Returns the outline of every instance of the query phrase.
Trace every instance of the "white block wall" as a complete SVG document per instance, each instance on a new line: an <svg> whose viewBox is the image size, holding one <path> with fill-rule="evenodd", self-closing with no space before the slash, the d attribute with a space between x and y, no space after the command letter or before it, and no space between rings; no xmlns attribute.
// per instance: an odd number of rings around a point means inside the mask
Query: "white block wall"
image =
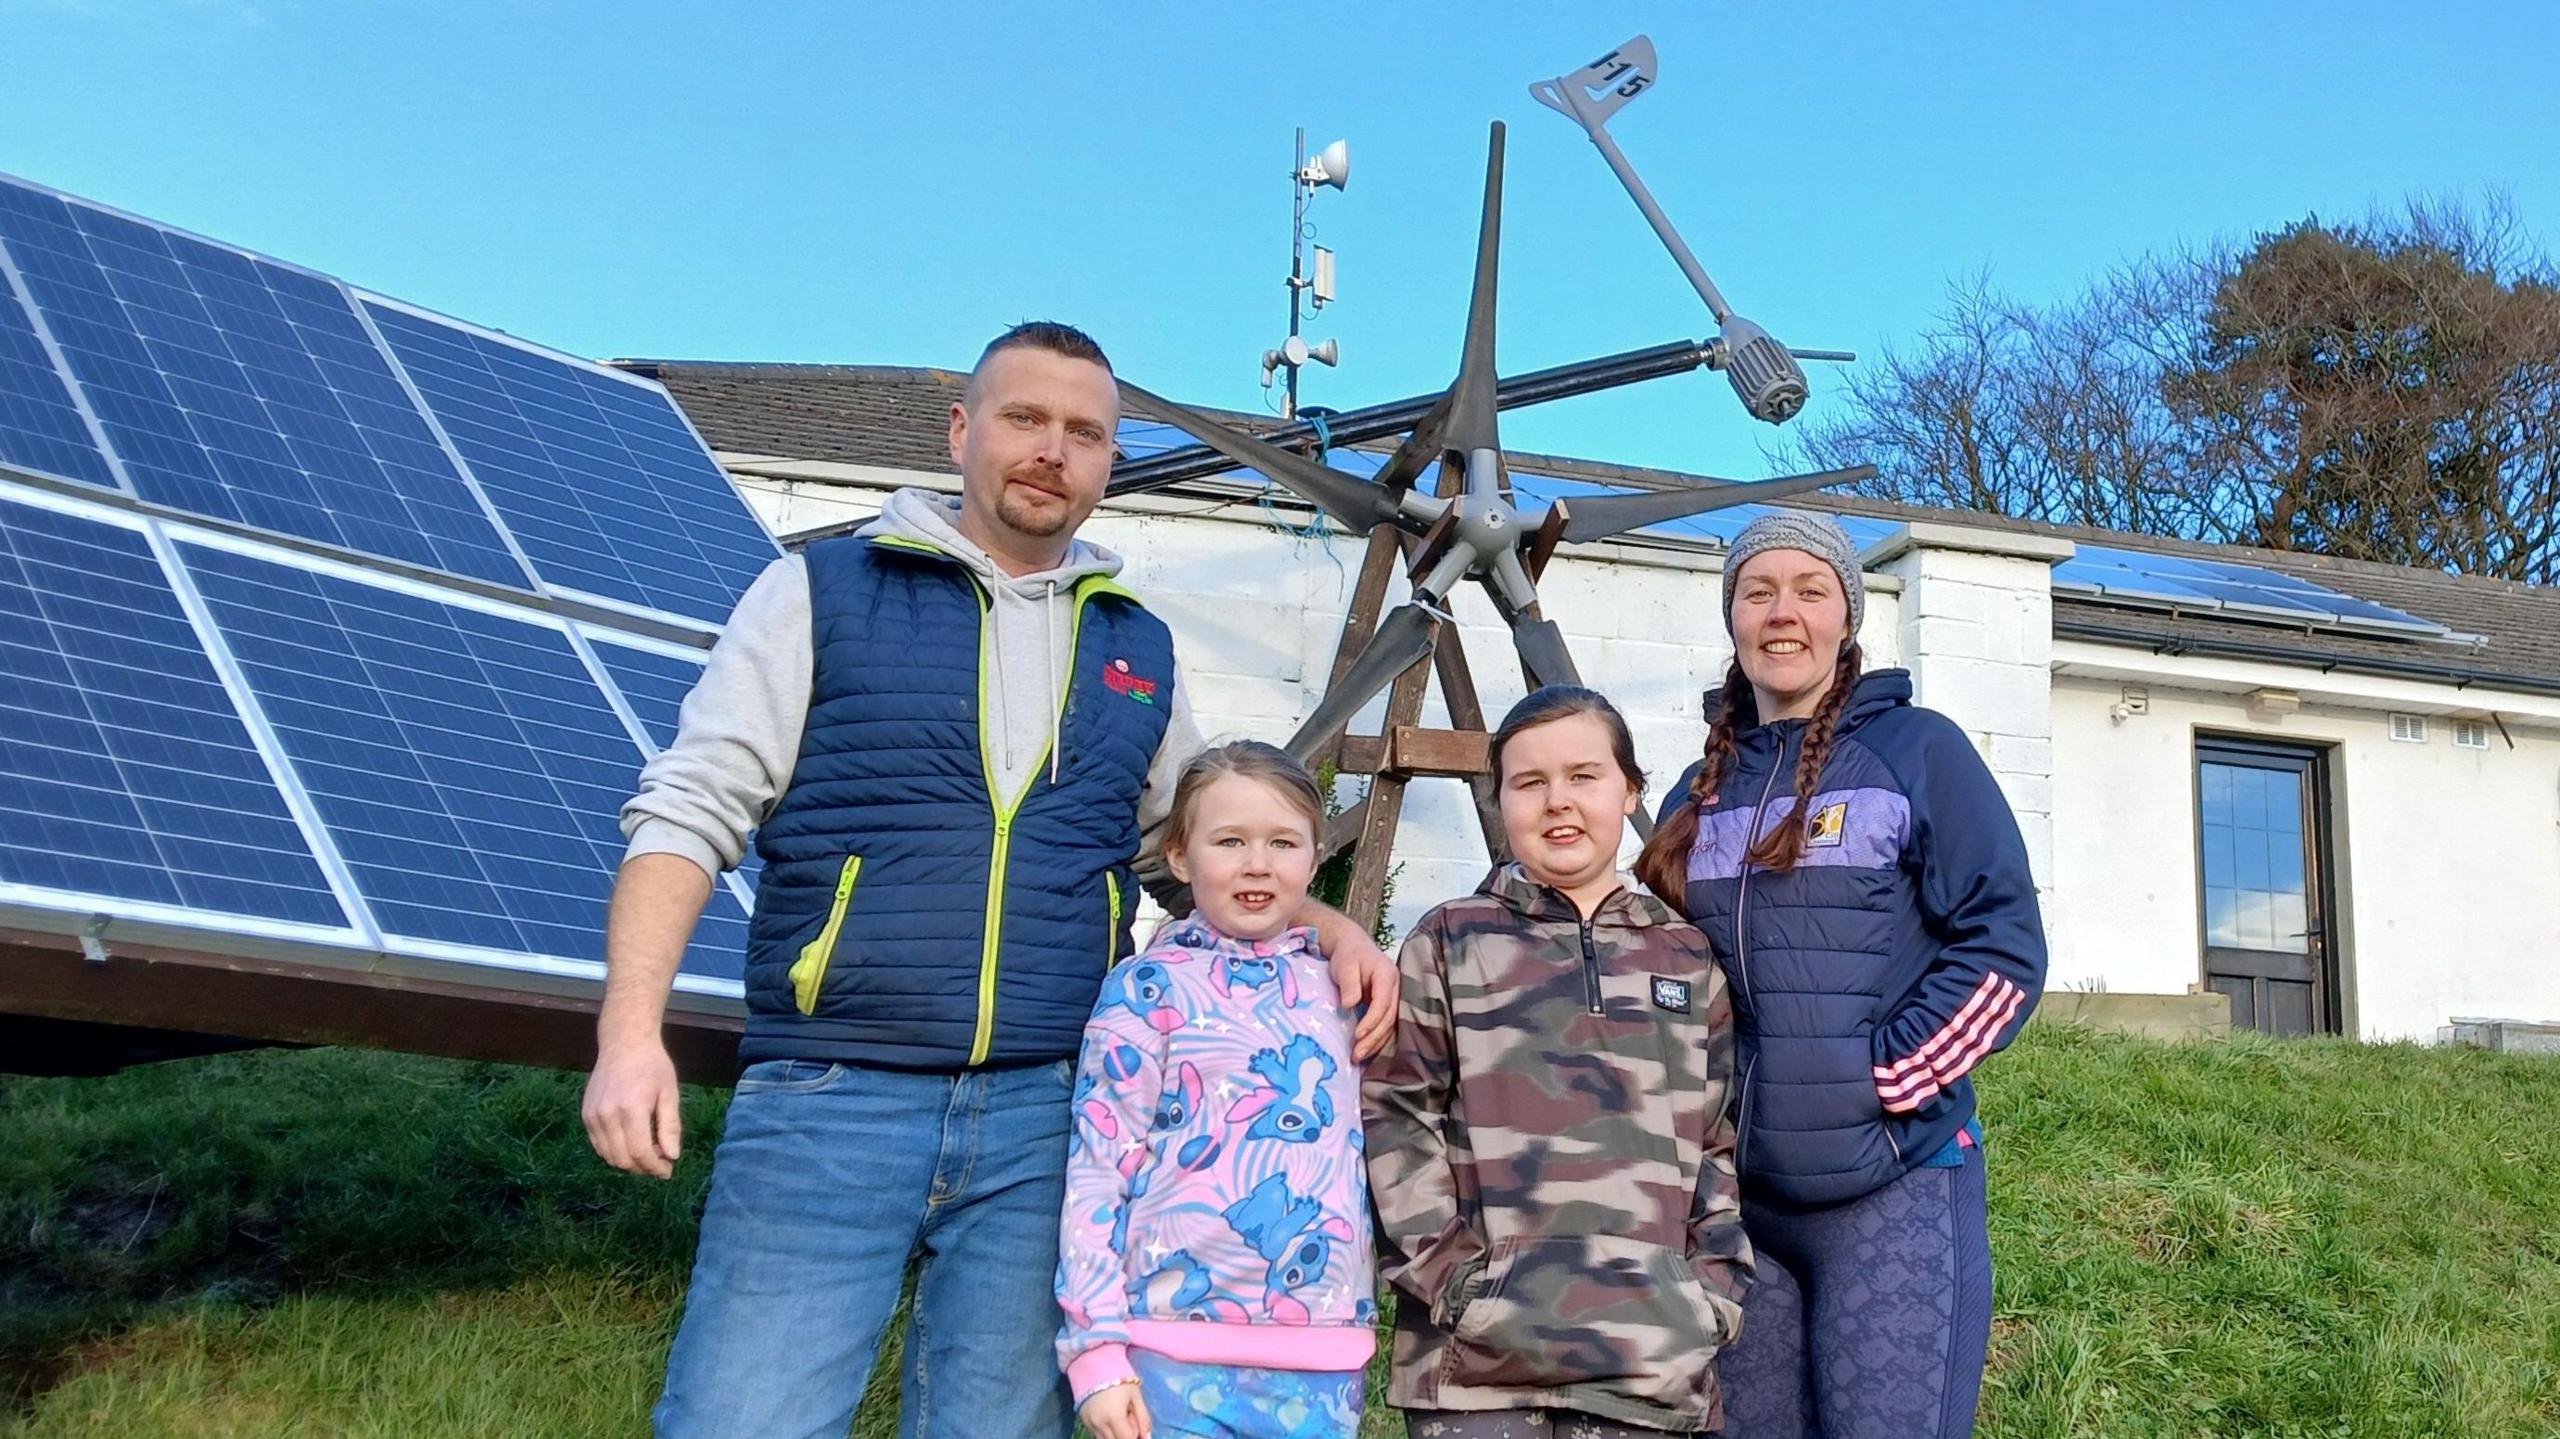
<svg viewBox="0 0 2560 1439"><path fill-rule="evenodd" d="M1285 740L1322 696L1365 542L1338 533L1329 538L1300 538L1248 503L1203 515L1199 503L1150 504L1142 500L1097 511L1081 534L1127 558L1123 577L1172 628L1195 709L1208 736ZM1721 679L1731 653L1719 614L1721 573L1717 557L1694 552L1587 545L1561 550L1540 585L1545 612L1562 626L1585 681L1610 696L1625 715L1652 780L1648 804L1703 750L1700 693ZM1397 874L1388 918L1401 934L1433 904L1474 889L1488 862L1467 787L1460 780L1422 779L1409 786L1396 844ZM1467 586L1454 606L1489 726L1526 692L1507 629L1478 589ZM749 497L778 529L791 532L876 512L879 492L799 485L790 492L749 482ZM1903 643L1895 579L1878 575L1872 582L1862 636L1872 665L1898 663ZM1442 726L1449 722L1435 679L1422 722ZM1354 732L1375 733L1384 698L1353 723ZM1621 851L1630 862L1638 845L1630 828ZM1389 603L1406 597L1399 579Z"/></svg>
<svg viewBox="0 0 2560 1439"><path fill-rule="evenodd" d="M2329 743L2347 847L2340 855L2344 1008L2353 1031L2370 1038L2431 1038L2457 1015L2560 1020L2560 701L2501 698L2436 686L2169 658L2053 642L2050 566L2070 551L2065 542L1919 524L1870 551L1868 611L1861 635L1870 666L1910 666L1920 700L1948 714L1972 736L2017 812L2041 891L2056 986L2183 994L2201 979L2192 765L2198 731ZM1221 507L1144 497L1097 513L1086 535L1129 556L1128 578L1174 629L1195 703L1210 734L1285 739L1320 694L1361 554L1358 540L1297 538L1247 502ZM1700 750L1699 692L1720 679L1730 654L1718 613L1719 559L1702 553L1601 546L1563 552L1542 588L1589 681L1620 703L1659 792ZM1407 791L1390 922L1404 930L1432 903L1473 888L1486 862L1464 785L1424 779ZM747 481L750 497L779 531L794 532L876 512L879 489ZM1486 712L1493 722L1523 691L1504 629L1474 589L1456 606ZM2389 740L2390 710L2500 708L2517 745L2457 751L2440 716L2423 747ZM2255 685L2299 686L2308 701L2300 713L2272 723L2252 717L2241 694ZM2153 713L2118 723L2107 714L2128 677L2149 684ZM1446 723L1435 686L1425 722ZM866 481L951 480L873 472ZM1374 730L1382 700L1354 728Z"/></svg>

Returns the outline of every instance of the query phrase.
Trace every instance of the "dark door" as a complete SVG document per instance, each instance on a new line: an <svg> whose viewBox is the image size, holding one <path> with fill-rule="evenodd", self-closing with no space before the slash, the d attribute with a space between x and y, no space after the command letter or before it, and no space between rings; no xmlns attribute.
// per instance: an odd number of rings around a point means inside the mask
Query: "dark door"
<svg viewBox="0 0 2560 1439"><path fill-rule="evenodd" d="M2204 981L2209 989L2230 996L2233 1025L2284 1035L2334 1032L2340 1027L2328 938L2327 792L2325 751L2234 740L2199 739L2196 770Z"/></svg>

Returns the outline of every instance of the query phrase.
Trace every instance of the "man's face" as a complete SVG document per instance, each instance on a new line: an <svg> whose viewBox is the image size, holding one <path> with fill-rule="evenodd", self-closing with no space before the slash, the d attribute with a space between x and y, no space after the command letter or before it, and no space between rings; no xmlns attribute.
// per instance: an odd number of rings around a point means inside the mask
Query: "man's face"
<svg viewBox="0 0 2560 1439"><path fill-rule="evenodd" d="M1118 413L1118 389L1106 367L1039 348L1019 346L998 352L980 367L964 400L952 408L949 446L962 475L964 508L978 528L1003 550L1038 550L1059 537L1072 534L1100 501L1110 472Z"/></svg>

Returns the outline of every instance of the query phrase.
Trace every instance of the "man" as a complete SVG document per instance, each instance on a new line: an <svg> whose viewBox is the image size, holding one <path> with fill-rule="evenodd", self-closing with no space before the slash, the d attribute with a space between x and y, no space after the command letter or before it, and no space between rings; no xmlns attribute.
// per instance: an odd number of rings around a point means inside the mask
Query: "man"
<svg viewBox="0 0 2560 1439"><path fill-rule="evenodd" d="M745 1062L716 1159L691 1289L655 1422L665 1439L844 1435L912 1261L918 1266L903 1385L905 1436L1064 1439L1074 1420L1055 1367L1053 1285L1075 1054L1107 963L1127 952L1141 830L1161 819L1180 769L1201 746L1166 628L1113 579L1120 560L1073 535L1101 498L1111 463L1119 397L1106 357L1080 330L1033 322L990 344L949 420L961 497L901 490L870 527L775 562L744 595L682 712L677 742L648 765L622 819L630 841L608 916L608 981L583 1116L594 1148L611 1165L665 1179L681 1154L676 1076L659 1032L674 973L718 872L738 862L751 829L764 864L746 958ZM1365 1002L1360 1053L1381 1049L1395 1020L1394 969L1367 936L1336 911L1309 907L1345 996Z"/></svg>

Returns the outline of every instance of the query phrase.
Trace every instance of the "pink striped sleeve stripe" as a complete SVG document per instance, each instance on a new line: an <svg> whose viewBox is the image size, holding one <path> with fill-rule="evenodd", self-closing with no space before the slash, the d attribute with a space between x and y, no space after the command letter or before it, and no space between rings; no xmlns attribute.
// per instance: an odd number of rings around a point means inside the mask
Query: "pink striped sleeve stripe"
<svg viewBox="0 0 2560 1439"><path fill-rule="evenodd" d="M1946 1070L1942 1060L1950 1052L1970 1040L1982 1015L2023 994L2016 985L1995 971L1987 974L1957 1013L1935 1034L1909 1054L1887 1066L1899 1075Z"/></svg>
<svg viewBox="0 0 2560 1439"><path fill-rule="evenodd" d="M2014 987L1999 1008L1980 1014L1972 1031L1961 1046L1940 1056L1936 1066L1925 1066L1901 1075L1878 1065L1874 1070L1880 1099L1888 1112L1913 1112L1964 1077L1986 1055L1998 1035L2023 1004L2024 992Z"/></svg>
<svg viewBox="0 0 2560 1439"><path fill-rule="evenodd" d="M1952 1085L1960 1079L1991 1050L2000 1032L2023 1006L2024 992L2003 980L2006 993L1998 1005L1979 1016L1969 1031L1952 1047L1932 1057L1931 1066L1941 1084Z"/></svg>
<svg viewBox="0 0 2560 1439"><path fill-rule="evenodd" d="M1921 1076L1906 1084L1899 1084L1891 1080L1887 1071L1879 1067L1876 1071L1879 1096L1888 1112L1907 1112L1918 1109L1942 1091L1933 1077Z"/></svg>

